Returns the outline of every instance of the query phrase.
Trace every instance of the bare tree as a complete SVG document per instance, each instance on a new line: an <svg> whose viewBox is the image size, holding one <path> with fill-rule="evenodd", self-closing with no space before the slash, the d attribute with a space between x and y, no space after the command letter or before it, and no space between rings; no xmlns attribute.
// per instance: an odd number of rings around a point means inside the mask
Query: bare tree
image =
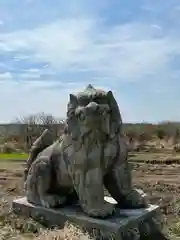
<svg viewBox="0 0 180 240"><path fill-rule="evenodd" d="M49 129L51 131L55 138L59 135L61 129L62 130L64 127L64 121L60 119L60 120L55 118L55 117L50 114L46 114L42 112L42 113L35 114L24 117L18 118L17 121L18 122L21 124L21 134L23 134L27 147L27 149L29 149L35 139L42 134L42 133L45 129Z"/></svg>

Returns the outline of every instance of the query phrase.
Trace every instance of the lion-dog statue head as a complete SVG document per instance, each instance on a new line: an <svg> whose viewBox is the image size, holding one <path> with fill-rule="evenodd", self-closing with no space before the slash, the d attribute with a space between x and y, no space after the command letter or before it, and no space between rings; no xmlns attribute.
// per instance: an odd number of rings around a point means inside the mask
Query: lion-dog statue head
<svg viewBox="0 0 180 240"><path fill-rule="evenodd" d="M71 135L74 140L81 138L79 137L84 137L93 132L99 133L99 136L103 134L107 136L108 138L112 138L119 133L121 129L122 123L121 115L116 101L111 91L106 92L99 89L95 89L90 83L83 92L80 92L76 95L70 94L70 99L68 104L67 119L67 130Z"/></svg>

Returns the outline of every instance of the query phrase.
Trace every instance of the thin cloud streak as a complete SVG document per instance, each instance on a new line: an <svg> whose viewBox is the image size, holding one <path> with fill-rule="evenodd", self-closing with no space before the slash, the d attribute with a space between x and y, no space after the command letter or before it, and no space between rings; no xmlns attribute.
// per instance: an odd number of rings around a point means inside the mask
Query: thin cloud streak
<svg viewBox="0 0 180 240"><path fill-rule="evenodd" d="M101 74L102 77L112 77L112 79L119 79L127 81L137 81L142 79L146 74L157 73L163 70L167 71L169 58L173 54L180 53L180 44L178 40L172 36L168 36L159 38L154 38L152 28L145 24L135 24L137 23L114 26L102 31L100 27L96 27L96 21L89 19L69 19L67 20L57 21L52 24L45 25L32 31L20 31L9 34L1 34L0 36L2 43L0 47L1 52L5 54L7 49L14 51L22 50L31 52L32 56L36 61L43 61L48 62L51 68L60 71L82 71L85 69L89 71L94 71Z"/></svg>

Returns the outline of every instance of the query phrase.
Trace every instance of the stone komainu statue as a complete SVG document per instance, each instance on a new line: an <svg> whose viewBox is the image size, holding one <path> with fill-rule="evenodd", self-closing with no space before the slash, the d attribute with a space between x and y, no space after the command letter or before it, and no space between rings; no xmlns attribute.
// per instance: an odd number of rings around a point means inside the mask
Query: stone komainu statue
<svg viewBox="0 0 180 240"><path fill-rule="evenodd" d="M66 128L63 134L58 140L54 141L52 136L48 130L41 135L32 146L25 173L25 184L27 199L30 203L43 206L48 208L57 207L73 199L78 199L83 211L90 216L97 217L105 217L112 214L114 210L114 206L104 200L104 186L111 195L118 203L120 207L126 208L134 208L147 207L146 196L143 192L132 187L131 173L127 159L128 155L127 147L121 134L122 122L121 115L116 101L111 91L107 92L97 89L90 85L86 89L76 95L70 94L70 98L67 109L67 115Z"/></svg>

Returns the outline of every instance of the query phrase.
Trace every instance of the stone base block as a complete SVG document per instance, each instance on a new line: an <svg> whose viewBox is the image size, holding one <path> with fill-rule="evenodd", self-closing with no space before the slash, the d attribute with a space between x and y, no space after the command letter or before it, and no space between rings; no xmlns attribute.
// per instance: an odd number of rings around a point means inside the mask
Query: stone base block
<svg viewBox="0 0 180 240"><path fill-rule="evenodd" d="M27 202L26 198L21 198L13 201L12 206L13 211L17 214L29 217L39 222L48 227L57 226L63 227L66 221L79 225L84 228L88 230L96 229L97 232L98 230L103 237L104 235L103 239L110 239L110 234L114 236L113 240L114 239L132 239L130 240L139 239L153 239L147 237L149 233L150 229L153 226L150 224L146 224L152 219L159 214L159 206L153 205L149 205L149 207L145 209L141 209L125 210L117 208L115 213L113 216L106 219L102 219L92 218L83 213L81 209L78 205L74 206L64 206L63 208L53 209L48 209L40 206L36 206L31 204ZM107 201L114 202L110 197ZM167 238L162 238L158 237L158 240Z"/></svg>

